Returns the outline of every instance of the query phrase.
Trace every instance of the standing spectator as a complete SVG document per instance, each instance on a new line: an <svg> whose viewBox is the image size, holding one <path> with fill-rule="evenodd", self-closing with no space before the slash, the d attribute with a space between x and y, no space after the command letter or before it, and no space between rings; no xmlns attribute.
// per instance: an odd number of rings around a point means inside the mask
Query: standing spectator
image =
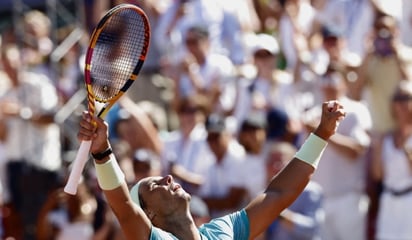
<svg viewBox="0 0 412 240"><path fill-rule="evenodd" d="M313 181L310 181L298 198L287 208L282 212L277 220L273 222L266 232L266 240L320 240L320 227L323 220L323 193L320 185ZM291 144L286 142L279 141L277 142L272 142L266 160L266 170L267 182L270 182L271 178L280 172L288 163L291 158L296 152L296 148Z"/></svg>
<svg viewBox="0 0 412 240"><path fill-rule="evenodd" d="M280 19L279 24L279 33L281 49L285 57L287 64L286 69L292 72L299 58L299 54L296 50L294 44L294 40L297 34L302 34L305 38L309 39L313 31L312 27L315 20L316 14L316 9L312 7L309 0L287 0L282 2L283 13Z"/></svg>
<svg viewBox="0 0 412 240"><path fill-rule="evenodd" d="M396 126L390 109L392 95L399 81L403 79L408 79L408 73L411 69L412 57L412 50L404 45L401 44L399 38L399 29L396 20L392 17L384 15L376 18L374 23L370 49L359 70L359 77L351 91L354 99L362 100L366 100L369 109L373 120L372 129L372 134L382 134L391 130Z"/></svg>
<svg viewBox="0 0 412 240"><path fill-rule="evenodd" d="M372 171L372 175L377 181L381 181L383 186L383 191L380 196L376 227L376 239L382 240L387 239L409 239L412 235L412 230L409 224L412 218L412 210L409 205L412 201L412 153L411 149L412 137L412 83L408 81L400 81L396 89L392 98L391 111L396 122L396 128L382 136L374 148Z"/></svg>
<svg viewBox="0 0 412 240"><path fill-rule="evenodd" d="M313 180L320 184L324 192L324 200L325 220L321 228L322 238L330 240L337 239L346 239L361 240L366 239L366 219L368 207L368 198L365 191L366 183L366 152L370 145L370 138L367 132L370 130L371 118L368 110L365 105L360 102L355 101L347 97L347 87L346 80L341 72L332 65L320 80L324 100L336 99L345 104L347 112L347 117L340 126L335 136L329 139L330 148L325 150L323 158L328 159L320 164L317 172L313 175ZM315 113L320 113L320 109L316 107L308 111L310 111L315 120L319 115ZM307 127L311 130L314 123L307 123Z"/></svg>
<svg viewBox="0 0 412 240"><path fill-rule="evenodd" d="M19 49L14 45L2 46L1 53L2 66L12 84L11 89L0 98L0 106L2 119L7 127L7 136L5 140L6 168L7 180L5 188L10 195L5 201L7 205L12 205L21 221L22 229L18 224L11 227L18 230L26 239L34 239L35 225L37 219L38 209L32 206L41 206L45 200L47 193L55 188L59 182L59 171L62 167L61 154L60 131L58 125L54 123L54 114L58 105L58 98L55 86L51 82L45 75L20 70L22 63Z"/></svg>
<svg viewBox="0 0 412 240"><path fill-rule="evenodd" d="M160 46L166 53L166 60L170 63L177 62L186 48L184 44L185 35L189 27L196 25L202 25L206 27L210 35L210 52L217 53L227 57L236 64L241 64L243 60L242 35L242 31L240 23L234 14L226 10L218 0L178 0L172 2L169 7L160 18L154 36L156 44Z"/></svg>
<svg viewBox="0 0 412 240"><path fill-rule="evenodd" d="M16 30L17 34L23 34L22 39L23 46L21 46L23 65L31 71L39 73L46 75L54 80L53 72L55 69L50 68L49 61L49 56L53 49L53 43L50 36L51 31L52 23L48 16L45 13L38 10L30 10L24 14L22 21L23 28L21 29L25 31L20 33ZM22 40L21 39L17 39L17 42Z"/></svg>
<svg viewBox="0 0 412 240"><path fill-rule="evenodd" d="M355 54L359 59L363 59L367 50L365 47L365 41L373 24L374 14L374 10L373 6L369 0L351 0L339 1L334 0L330 1L326 1L320 9L317 15L317 19L321 26L328 25L333 25L342 30L342 36L346 43L347 50L352 54Z"/></svg>
<svg viewBox="0 0 412 240"><path fill-rule="evenodd" d="M227 213L241 208L247 198L247 188L243 174L245 170L244 167L245 152L243 148L232 135L228 130L226 125L225 118L218 115L213 114L208 117L206 122L207 140L210 148L213 153L214 163L206 171L204 177L205 181L201 186L199 190L199 195L206 203L209 209L212 218L225 215Z"/></svg>
<svg viewBox="0 0 412 240"><path fill-rule="evenodd" d="M300 101L302 96L292 83L292 75L282 70L276 68L276 64L279 56L279 46L277 40L272 35L266 34L257 34L254 45L252 48L253 61L256 71L256 75L251 79L244 78L239 80L236 104L234 110L234 115L240 125L250 112L254 112L265 115L271 110L276 109L283 111L289 116L291 122L296 122L303 106Z"/></svg>

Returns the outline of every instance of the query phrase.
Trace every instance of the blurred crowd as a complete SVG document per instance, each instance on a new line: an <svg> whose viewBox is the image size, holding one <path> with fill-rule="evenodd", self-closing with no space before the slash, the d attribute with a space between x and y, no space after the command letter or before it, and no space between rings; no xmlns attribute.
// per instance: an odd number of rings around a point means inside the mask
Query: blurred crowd
<svg viewBox="0 0 412 240"><path fill-rule="evenodd" d="M64 194L63 188L79 145L76 137L79 117L87 108L83 78L84 58L90 34L101 16L113 6L125 2L140 6L149 17L152 32L149 52L138 79L106 116L114 151L130 186L146 176L170 174L192 195L191 210L197 224L201 225L211 219L240 208L265 189L266 183L286 165L306 137L319 124L322 101L337 99L346 107L347 115L332 138L312 179L301 195L258 239L313 240L403 240L412 239L412 56L412 2L408 0L387 1L383 0L158 0L110 1L84 1L84 20L80 26L82 34L72 42L73 32L80 24L68 24L52 33L54 22L42 9L28 9L19 19L3 28L1 34L0 87L0 239L108 239L124 239L116 219L97 185L92 162L87 164L77 195Z"/></svg>

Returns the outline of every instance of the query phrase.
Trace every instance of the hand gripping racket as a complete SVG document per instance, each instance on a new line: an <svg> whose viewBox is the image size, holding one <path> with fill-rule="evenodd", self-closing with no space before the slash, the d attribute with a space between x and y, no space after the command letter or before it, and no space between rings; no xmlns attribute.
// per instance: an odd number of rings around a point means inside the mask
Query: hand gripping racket
<svg viewBox="0 0 412 240"><path fill-rule="evenodd" d="M143 10L132 4L120 4L107 12L99 22L91 36L85 60L85 84L88 94L88 110L91 115L94 115L96 111L95 102L102 103L102 107L98 114L102 119L108 111L114 104L127 90L136 79L145 59L148 50L150 35L150 27L148 19ZM89 157L89 153L91 145L91 141L82 141L75 159L67 182L64 191L72 195L76 194L78 184L81 178L84 167Z"/></svg>

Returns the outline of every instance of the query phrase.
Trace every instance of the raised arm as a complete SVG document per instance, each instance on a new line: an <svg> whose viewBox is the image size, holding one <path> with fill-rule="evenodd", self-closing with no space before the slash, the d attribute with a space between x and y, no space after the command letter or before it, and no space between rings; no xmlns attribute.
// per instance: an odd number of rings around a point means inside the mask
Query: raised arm
<svg viewBox="0 0 412 240"><path fill-rule="evenodd" d="M288 207L299 195L303 190L309 181L311 176L315 169L322 153L327 144L328 139L335 133L339 123L344 118L345 114L342 106L338 102L334 102L333 108L328 107L329 101L322 104L322 116L319 125L309 137L286 167L272 179L264 193L258 196L245 208L250 222L250 239L258 235L262 232L278 217L282 210Z"/></svg>
<svg viewBox="0 0 412 240"><path fill-rule="evenodd" d="M149 239L151 224L150 220L146 216L142 209L133 202L129 194L128 188L126 184L124 176L113 153L105 154L110 152L105 150L110 149L110 143L108 140L108 129L107 125L102 119L95 117L92 119L88 113L84 113L80 125L78 136L79 140L92 140L91 152L94 156L97 176L99 185L103 190L109 204L116 216L120 224L126 239ZM99 152L101 156L99 157Z"/></svg>

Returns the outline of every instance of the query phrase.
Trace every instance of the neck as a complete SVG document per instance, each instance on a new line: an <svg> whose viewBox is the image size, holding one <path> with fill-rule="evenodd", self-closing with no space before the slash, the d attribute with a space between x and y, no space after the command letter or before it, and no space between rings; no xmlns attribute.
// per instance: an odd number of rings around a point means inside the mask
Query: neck
<svg viewBox="0 0 412 240"><path fill-rule="evenodd" d="M156 226L166 231L171 233L176 237L179 239L184 240L199 240L200 236L197 228L191 216L190 212L186 212L186 213L182 215L172 216L161 218L162 220L157 219L155 226Z"/></svg>

